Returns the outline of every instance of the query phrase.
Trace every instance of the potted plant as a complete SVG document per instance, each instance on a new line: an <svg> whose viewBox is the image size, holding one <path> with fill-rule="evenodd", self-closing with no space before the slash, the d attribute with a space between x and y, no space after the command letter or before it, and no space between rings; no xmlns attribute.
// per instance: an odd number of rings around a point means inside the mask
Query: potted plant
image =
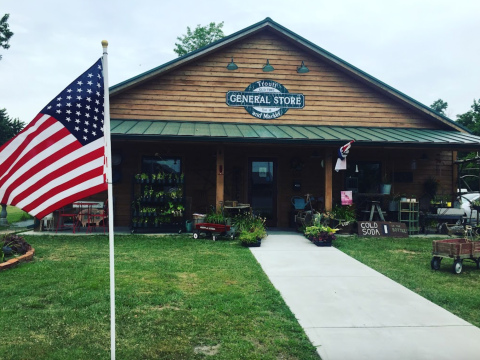
<svg viewBox="0 0 480 360"><path fill-rule="evenodd" d="M407 196L404 192L403 194L402 192L400 200L402 202L406 202L407 200Z"/></svg>
<svg viewBox="0 0 480 360"><path fill-rule="evenodd" d="M156 217L154 221L155 227L158 227L160 223L160 218L158 217Z"/></svg>
<svg viewBox="0 0 480 360"><path fill-rule="evenodd" d="M142 173L140 176L141 182L144 183L149 183L149 178L147 174L146 173Z"/></svg>
<svg viewBox="0 0 480 360"><path fill-rule="evenodd" d="M138 225L138 219L137 217L133 217L132 221L133 223L133 227L137 227Z"/></svg>
<svg viewBox="0 0 480 360"><path fill-rule="evenodd" d="M432 199L435 198L436 195L440 184L439 180L431 176L425 180L424 185L424 190Z"/></svg>
<svg viewBox="0 0 480 360"><path fill-rule="evenodd" d="M479 211L480 209L480 199L475 199L477 200L472 201L470 205L471 209Z"/></svg>
<svg viewBox="0 0 480 360"><path fill-rule="evenodd" d="M416 201L416 195L412 194L410 200L411 202L415 203Z"/></svg>
<svg viewBox="0 0 480 360"><path fill-rule="evenodd" d="M165 179L165 174L163 172L159 172L157 175L157 179L158 183L163 184Z"/></svg>
<svg viewBox="0 0 480 360"><path fill-rule="evenodd" d="M140 174L136 174L135 177L136 183L140 183L141 181L141 175Z"/></svg>
<svg viewBox="0 0 480 360"><path fill-rule="evenodd" d="M331 224L333 227L338 229L339 233L343 233L347 234L352 232L353 226L355 222L356 218L355 210L353 206L342 206L336 205L332 211L333 221Z"/></svg>
<svg viewBox="0 0 480 360"><path fill-rule="evenodd" d="M326 247L332 245L332 241L336 239L335 234L339 229L334 229L328 226L320 224L314 224L314 225L306 227L304 234L306 238L313 242L317 246Z"/></svg>
<svg viewBox="0 0 480 360"><path fill-rule="evenodd" d="M183 171L180 175L180 178L179 179L181 184L185 183L184 182L184 175Z"/></svg>
<svg viewBox="0 0 480 360"><path fill-rule="evenodd" d="M266 230L265 223L265 219L258 216L248 213L249 214L241 214L234 217L233 221L235 229L235 233L237 236L242 246L247 247L257 247L261 246L261 240L267 235ZM223 222L223 216L222 219Z"/></svg>

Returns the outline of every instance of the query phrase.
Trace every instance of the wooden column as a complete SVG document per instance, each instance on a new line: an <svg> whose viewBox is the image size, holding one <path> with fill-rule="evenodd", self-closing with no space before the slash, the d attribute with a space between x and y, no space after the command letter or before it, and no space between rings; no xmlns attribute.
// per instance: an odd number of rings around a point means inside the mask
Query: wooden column
<svg viewBox="0 0 480 360"><path fill-rule="evenodd" d="M457 194L457 191L461 191L458 187L458 165L454 164L457 159L457 155L458 155L457 151L452 151L452 164L453 168L452 175L452 200L451 198L452 203L452 205L456 198L455 194ZM480 182L480 178L479 176L479 180Z"/></svg>
<svg viewBox="0 0 480 360"><path fill-rule="evenodd" d="M325 185L325 192L324 196L325 200L325 211L332 211L332 195L333 191L332 187L333 167L332 150L328 148L325 150L324 165L325 177L324 181Z"/></svg>
<svg viewBox="0 0 480 360"><path fill-rule="evenodd" d="M220 202L224 202L224 174L225 170L224 161L224 146L220 144L217 148L216 157L216 209L219 213L221 208Z"/></svg>

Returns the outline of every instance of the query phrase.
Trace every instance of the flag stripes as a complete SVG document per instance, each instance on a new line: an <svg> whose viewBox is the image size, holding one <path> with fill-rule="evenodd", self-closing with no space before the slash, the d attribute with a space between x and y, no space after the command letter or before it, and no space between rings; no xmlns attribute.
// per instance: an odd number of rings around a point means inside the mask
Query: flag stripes
<svg viewBox="0 0 480 360"><path fill-rule="evenodd" d="M39 219L65 205L108 189L105 179L105 150L103 101L104 97L102 67L101 58L95 64L73 82L43 109L24 130L0 148L0 203L17 206Z"/></svg>

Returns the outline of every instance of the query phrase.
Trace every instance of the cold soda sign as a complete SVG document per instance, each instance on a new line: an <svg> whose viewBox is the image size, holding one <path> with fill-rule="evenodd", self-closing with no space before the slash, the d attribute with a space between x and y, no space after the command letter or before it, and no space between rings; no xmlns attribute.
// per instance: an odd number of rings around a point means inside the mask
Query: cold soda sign
<svg viewBox="0 0 480 360"><path fill-rule="evenodd" d="M304 108L305 102L303 94L289 93L287 89L281 84L271 80L260 80L251 84L243 91L228 91L226 95L226 104L229 106L239 106L244 107L249 114L260 119L274 119L279 117L286 113L289 108L301 109Z"/></svg>
<svg viewBox="0 0 480 360"><path fill-rule="evenodd" d="M358 222L358 235L368 237L408 237L408 231L404 223L386 222L366 221Z"/></svg>

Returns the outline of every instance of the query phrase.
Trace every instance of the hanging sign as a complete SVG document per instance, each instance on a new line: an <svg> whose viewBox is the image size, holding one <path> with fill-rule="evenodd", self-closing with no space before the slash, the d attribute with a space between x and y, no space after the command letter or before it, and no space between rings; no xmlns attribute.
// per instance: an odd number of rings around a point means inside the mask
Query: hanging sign
<svg viewBox="0 0 480 360"><path fill-rule="evenodd" d="M260 80L251 84L243 91L228 91L226 95L226 104L229 106L239 106L244 107L249 114L260 119L274 119L279 117L286 113L289 108L301 109L304 108L304 94L289 93L285 87L279 83L272 80Z"/></svg>
<svg viewBox="0 0 480 360"><path fill-rule="evenodd" d="M359 221L358 224L358 236L379 237L408 237L408 230L405 223L389 222L365 221Z"/></svg>

